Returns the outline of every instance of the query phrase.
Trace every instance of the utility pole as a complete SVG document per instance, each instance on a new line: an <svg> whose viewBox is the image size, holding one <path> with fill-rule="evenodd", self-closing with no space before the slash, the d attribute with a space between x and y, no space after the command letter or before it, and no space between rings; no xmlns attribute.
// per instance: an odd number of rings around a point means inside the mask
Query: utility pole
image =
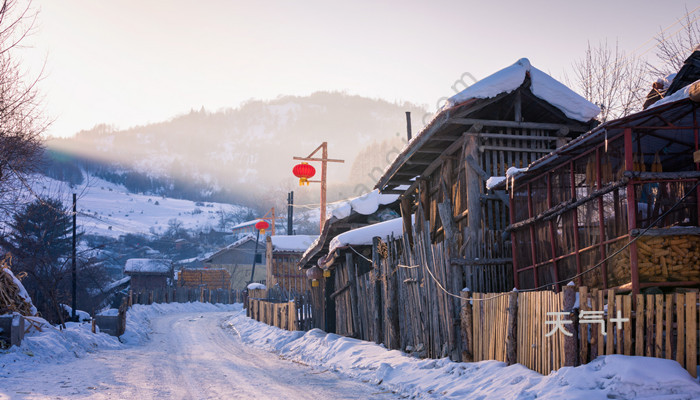
<svg viewBox="0 0 700 400"><path fill-rule="evenodd" d="M320 232L322 232L326 217L326 200L327 178L327 162L333 162L344 163L344 160L334 159L328 159L327 148L327 142L323 142L320 146L313 151L308 157L293 157L294 160L307 161L319 161L322 163L321 174L321 181L314 181L310 180L307 182L321 182L320 209ZM322 152L322 158L312 158L320 149Z"/></svg>
<svg viewBox="0 0 700 400"><path fill-rule="evenodd" d="M288 212L287 231L287 235L294 235L293 230L293 216L294 192L292 191L288 193Z"/></svg>
<svg viewBox="0 0 700 400"><path fill-rule="evenodd" d="M77 321L76 317L77 301L77 277L76 254L76 237L77 215L77 200L76 193L73 193L73 206L72 210L73 214L72 241L72 313L71 318L73 321Z"/></svg>
<svg viewBox="0 0 700 400"><path fill-rule="evenodd" d="M253 283L254 279L254 275L257 258L258 252L257 254L258 249L258 245L259 241L260 232L258 229L256 236L255 248L254 253L254 258L251 271L251 275L249 283Z"/></svg>

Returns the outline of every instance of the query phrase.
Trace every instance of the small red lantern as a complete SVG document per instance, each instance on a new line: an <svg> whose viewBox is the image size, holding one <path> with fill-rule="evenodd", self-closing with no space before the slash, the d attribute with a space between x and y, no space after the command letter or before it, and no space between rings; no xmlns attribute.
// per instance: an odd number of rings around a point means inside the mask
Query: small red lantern
<svg viewBox="0 0 700 400"><path fill-rule="evenodd" d="M300 179L298 184L302 187L305 183L308 187L309 184L308 179L314 176L316 171L314 167L305 162L296 165L293 169L293 174Z"/></svg>
<svg viewBox="0 0 700 400"><path fill-rule="evenodd" d="M320 286L318 281L322 278L322 271L319 267L315 266L312 267L306 270L306 272L307 278L312 280L312 287L316 287Z"/></svg>
<svg viewBox="0 0 700 400"><path fill-rule="evenodd" d="M260 234L264 234L265 233L265 229L269 228L269 223L263 220L261 220L255 224L255 228L260 231Z"/></svg>

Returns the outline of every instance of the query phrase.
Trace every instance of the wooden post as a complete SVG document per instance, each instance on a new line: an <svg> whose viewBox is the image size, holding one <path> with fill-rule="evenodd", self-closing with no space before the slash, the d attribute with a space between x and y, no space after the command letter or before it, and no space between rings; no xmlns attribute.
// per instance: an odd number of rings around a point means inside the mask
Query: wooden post
<svg viewBox="0 0 700 400"><path fill-rule="evenodd" d="M380 344L383 336L382 331L382 314L381 283L379 255L377 250L380 241L380 237L373 237L372 244L373 242L372 253L372 280L374 287L374 331L375 335L374 339L375 343Z"/></svg>
<svg viewBox="0 0 700 400"><path fill-rule="evenodd" d="M636 228L636 194L634 186L634 180L630 179L626 188L628 211L627 209L628 227L630 232ZM632 293L636 295L640 293L637 246L636 242L632 242L629 247L632 288ZM625 168L628 171L633 171L633 141L631 128L624 128Z"/></svg>
<svg viewBox="0 0 700 400"><path fill-rule="evenodd" d="M461 292L461 305L462 303L460 323L463 341L463 345L462 362L474 362L473 351L473 314L472 305L470 304L471 292L467 291L465 292Z"/></svg>
<svg viewBox="0 0 700 400"><path fill-rule="evenodd" d="M353 255L349 250L346 254L346 265L348 273L348 281L350 284L350 289L349 287L351 302L351 317L353 329L353 337L357 338L361 338L360 317L358 307L358 298L356 278L356 271L354 263Z"/></svg>
<svg viewBox="0 0 700 400"><path fill-rule="evenodd" d="M307 161L319 161L322 163L321 172L321 181L308 181L311 182L321 182L320 221L320 228L319 232L323 232L323 228L326 218L326 198L327 176L327 162L337 162L344 163L344 160L328 159L327 150L327 142L323 142L320 146L313 151L308 157L293 157L294 160ZM313 155L320 150L322 151L322 158L313 158Z"/></svg>
<svg viewBox="0 0 700 400"><path fill-rule="evenodd" d="M574 286L568 285L563 287L563 310L573 313L574 319L573 329L569 331L574 333L572 336L566 336L564 346L564 366L574 366L578 365L578 347L577 343L578 333L578 328L574 308L576 297L576 291ZM609 336L612 332L608 332Z"/></svg>
<svg viewBox="0 0 700 400"><path fill-rule="evenodd" d="M514 291L509 293L508 306L508 322L506 344L506 364L511 365L517 363L517 325L518 303L518 293Z"/></svg>
<svg viewBox="0 0 700 400"><path fill-rule="evenodd" d="M467 179L467 201L468 213L467 240L469 243L466 253L466 258L473 258L478 257L478 247L481 243L480 236L480 228L482 219L480 198L481 190L481 181L476 171L465 160L465 168ZM469 156L478 161L479 157L478 150L477 136L474 134L469 134L466 139L465 157ZM475 290L475 288L470 289Z"/></svg>

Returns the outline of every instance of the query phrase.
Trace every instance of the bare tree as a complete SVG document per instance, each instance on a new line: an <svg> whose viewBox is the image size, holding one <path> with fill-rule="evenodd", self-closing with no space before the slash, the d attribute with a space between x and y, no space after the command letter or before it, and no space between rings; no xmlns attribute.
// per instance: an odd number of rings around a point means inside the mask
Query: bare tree
<svg viewBox="0 0 700 400"><path fill-rule="evenodd" d="M42 134L48 126L48 120L44 117L40 105L40 97L36 88L39 77L28 78L15 53L23 39L32 31L37 13L31 8L31 1L3 0L0 9L0 214L1 219L14 211L17 203L18 186L25 185L28 175L34 170L42 150Z"/></svg>
<svg viewBox="0 0 700 400"><path fill-rule="evenodd" d="M574 78L573 83L567 78L568 83L577 88L584 97L601 108L601 114L597 117L602 122L627 115L641 108L648 88L648 76L646 64L642 61L632 57L627 57L616 42L614 48L605 41L594 47L589 43L584 56L573 64Z"/></svg>
<svg viewBox="0 0 700 400"><path fill-rule="evenodd" d="M689 12L686 6L686 14L680 21L680 28L673 24L671 27L661 31L656 38L657 44L655 53L656 59L656 63L648 63L648 67L652 75L656 77L664 77L676 72L682 67L685 60L700 43L700 25L698 21L700 18L700 12L693 13Z"/></svg>

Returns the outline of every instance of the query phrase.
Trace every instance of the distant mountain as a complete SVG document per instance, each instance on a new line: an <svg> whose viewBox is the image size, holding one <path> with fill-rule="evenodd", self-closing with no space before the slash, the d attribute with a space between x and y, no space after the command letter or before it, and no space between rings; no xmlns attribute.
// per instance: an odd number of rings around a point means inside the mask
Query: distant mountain
<svg viewBox="0 0 700 400"><path fill-rule="evenodd" d="M201 110L178 116L168 121L121 130L102 125L65 139L48 140L45 173L54 178L68 181L80 179L81 168L103 179L126 186L131 191L208 201L255 202L269 192L285 191L297 187L291 169L295 163L292 156L307 156L324 141L328 142L328 157L345 160L344 164L329 163L329 200L357 195L367 187L372 187L379 173L403 145L406 127L405 111L412 111L416 122L426 111L412 104L400 104L334 92L318 92L305 97L287 96L270 101L250 100L238 108L212 112ZM316 189L308 189L308 198L315 198ZM320 176L320 163L313 163L316 167Z"/></svg>

